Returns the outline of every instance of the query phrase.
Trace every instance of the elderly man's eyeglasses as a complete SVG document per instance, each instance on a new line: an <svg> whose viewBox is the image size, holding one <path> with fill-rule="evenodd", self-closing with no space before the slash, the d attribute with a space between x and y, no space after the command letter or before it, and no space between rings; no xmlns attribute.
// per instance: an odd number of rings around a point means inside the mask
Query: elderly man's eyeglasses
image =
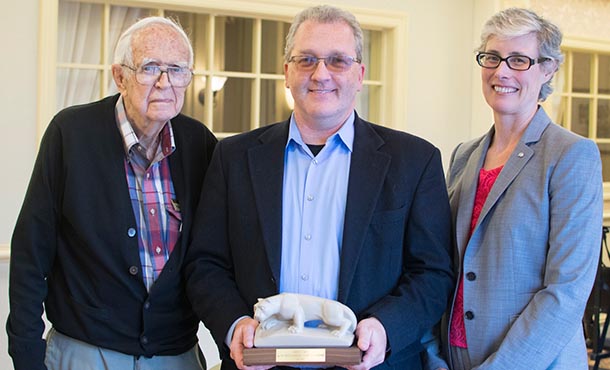
<svg viewBox="0 0 610 370"><path fill-rule="evenodd" d="M288 62L294 63L298 71L305 72L311 72L315 70L319 62L323 61L327 69L331 72L337 73L346 71L351 67L354 62L361 63L361 60L357 58L345 55L334 55L322 58L310 55L300 55L296 56L291 56L288 60Z"/></svg>
<svg viewBox="0 0 610 370"><path fill-rule="evenodd" d="M550 60L549 58L543 58L533 59L527 56L521 55L512 55L502 59L499 55L493 53L479 52L476 56L476 60L479 65L484 68L492 69L496 68L500 65L502 61L505 61L508 67L513 70L522 71L528 70L532 65Z"/></svg>
<svg viewBox="0 0 610 370"><path fill-rule="evenodd" d="M135 77L137 82L143 85L151 85L156 83L159 79L162 73L166 73L170 84L175 87L185 87L192 81L192 72L188 67L170 66L162 66L155 64L145 64L136 68L123 64L120 65L135 72Z"/></svg>

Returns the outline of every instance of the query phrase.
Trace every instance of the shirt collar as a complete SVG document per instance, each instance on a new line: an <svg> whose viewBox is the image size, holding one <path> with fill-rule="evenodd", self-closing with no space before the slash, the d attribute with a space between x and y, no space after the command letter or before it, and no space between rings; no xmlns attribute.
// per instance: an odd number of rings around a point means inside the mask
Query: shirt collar
<svg viewBox="0 0 610 370"><path fill-rule="evenodd" d="M125 153L129 157L131 149L136 145L139 144L139 140L132 126L127 117L123 100L121 95L117 101L115 108L116 121L123 140ZM176 148L174 136L171 121L168 120L160 133L161 137L160 143L163 156L167 156L174 152Z"/></svg>
<svg viewBox="0 0 610 370"><path fill-rule="evenodd" d="M326 144L330 143L334 140L340 140L351 153L353 150L354 130L355 112L354 110L343 124L339 130L327 139ZM289 129L287 144L285 145L288 147L292 141L293 142L305 148L307 146L304 142L296 124L294 113L291 114Z"/></svg>

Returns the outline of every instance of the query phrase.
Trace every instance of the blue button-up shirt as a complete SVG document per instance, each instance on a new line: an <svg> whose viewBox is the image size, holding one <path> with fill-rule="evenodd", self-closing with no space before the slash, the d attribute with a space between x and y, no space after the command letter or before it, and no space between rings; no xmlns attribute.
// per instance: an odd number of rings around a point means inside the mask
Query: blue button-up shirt
<svg viewBox="0 0 610 370"><path fill-rule="evenodd" d="M291 118L288 139L285 150L282 222L282 253L280 283L280 292L289 292L313 295L336 300L338 296L338 284L348 182L354 135L354 114L353 112L340 129L328 138L323 149L315 156L304 142L296 125L294 114Z"/></svg>

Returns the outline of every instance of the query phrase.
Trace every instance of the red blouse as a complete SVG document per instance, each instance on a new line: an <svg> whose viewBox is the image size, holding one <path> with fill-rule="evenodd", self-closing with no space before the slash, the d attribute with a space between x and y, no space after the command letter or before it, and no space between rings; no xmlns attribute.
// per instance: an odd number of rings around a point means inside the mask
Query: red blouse
<svg viewBox="0 0 610 370"><path fill-rule="evenodd" d="M450 344L456 347L467 348L466 335L464 321L463 294L463 267L460 275L457 293L454 301L450 331ZM469 236L471 236L477 222L486 199L503 166L501 166L490 170L480 169L479 176L472 215L471 219Z"/></svg>

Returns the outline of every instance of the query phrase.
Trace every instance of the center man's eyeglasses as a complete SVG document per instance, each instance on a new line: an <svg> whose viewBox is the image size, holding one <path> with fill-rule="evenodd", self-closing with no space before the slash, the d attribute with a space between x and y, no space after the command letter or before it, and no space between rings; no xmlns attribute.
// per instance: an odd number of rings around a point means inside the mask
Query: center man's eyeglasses
<svg viewBox="0 0 610 370"><path fill-rule="evenodd" d="M532 65L550 60L549 58L543 58L533 59L527 56L521 55L511 55L505 58L503 58L496 54L492 53L483 52L479 52L476 56L476 60L479 65L484 68L493 69L498 67L502 61L505 61L508 67L513 70L521 71L525 71L529 69Z"/></svg>
<svg viewBox="0 0 610 370"><path fill-rule="evenodd" d="M162 66L155 64L145 64L135 68L121 63L121 66L125 67L135 72L135 77L137 82L143 85L152 85L158 81L162 73L166 73L168 77L170 84L175 87L186 87L191 82L193 74L189 68L176 66Z"/></svg>
<svg viewBox="0 0 610 370"><path fill-rule="evenodd" d="M351 67L354 62L361 63L361 60L357 58L345 55L334 55L322 58L310 55L299 55L297 56L291 56L287 61L294 63L298 71L303 72L311 72L315 70L319 62L323 61L327 69L331 72L338 73L347 71Z"/></svg>

